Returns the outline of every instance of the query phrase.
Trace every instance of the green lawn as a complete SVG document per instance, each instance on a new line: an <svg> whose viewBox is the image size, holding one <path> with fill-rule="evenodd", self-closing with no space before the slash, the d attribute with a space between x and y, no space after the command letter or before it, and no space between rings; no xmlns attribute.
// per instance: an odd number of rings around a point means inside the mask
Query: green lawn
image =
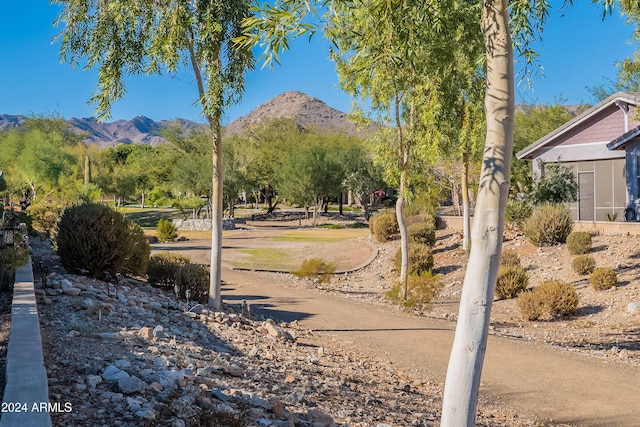
<svg viewBox="0 0 640 427"><path fill-rule="evenodd" d="M294 230L288 231L278 236L271 238L275 241L279 241L284 242L288 241L295 242L309 242L326 243L343 241L368 235L370 233L368 229L318 229L314 230Z"/></svg>

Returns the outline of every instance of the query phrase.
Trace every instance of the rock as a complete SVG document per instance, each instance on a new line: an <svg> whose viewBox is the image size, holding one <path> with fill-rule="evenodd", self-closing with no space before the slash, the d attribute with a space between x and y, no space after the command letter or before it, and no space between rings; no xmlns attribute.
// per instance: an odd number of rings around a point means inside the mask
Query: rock
<svg viewBox="0 0 640 427"><path fill-rule="evenodd" d="M640 309L640 303L634 302L632 302L627 305L626 309L628 313L633 314L637 313Z"/></svg>
<svg viewBox="0 0 640 427"><path fill-rule="evenodd" d="M145 408L141 410L136 412L135 413L137 417L149 420L155 420L156 416L155 412L151 409L149 408Z"/></svg>
<svg viewBox="0 0 640 427"><path fill-rule="evenodd" d="M117 380L117 387L119 391L125 394L131 394L139 392L143 389L143 383L138 377L133 376L131 377L124 377Z"/></svg>
<svg viewBox="0 0 640 427"><path fill-rule="evenodd" d="M128 373L118 368L114 365L109 365L102 374L102 378L107 382L115 382L121 379L130 377Z"/></svg>
<svg viewBox="0 0 640 427"><path fill-rule="evenodd" d="M162 304L156 301L152 301L148 303L148 305L151 309L159 311L163 309Z"/></svg>
<svg viewBox="0 0 640 427"><path fill-rule="evenodd" d="M144 327L138 330L138 336L144 339L149 340L153 339L154 337L154 330L149 327Z"/></svg>
<svg viewBox="0 0 640 427"><path fill-rule="evenodd" d="M75 296L79 296L81 292L81 289L77 288L65 288L67 289L62 289L62 293L66 295Z"/></svg>
<svg viewBox="0 0 640 427"><path fill-rule="evenodd" d="M310 408L307 412L307 416L314 426L330 426L335 423L333 417L323 412L316 408Z"/></svg>
<svg viewBox="0 0 640 427"><path fill-rule="evenodd" d="M75 288L75 287L72 282L71 282L67 279L63 279L59 282L60 284L60 288L63 290L68 289Z"/></svg>
<svg viewBox="0 0 640 427"><path fill-rule="evenodd" d="M96 386L102 382L102 377L98 375L87 375L85 382L92 390L96 388Z"/></svg>
<svg viewBox="0 0 640 427"><path fill-rule="evenodd" d="M165 337L165 335L163 327L161 325L157 325L153 330L153 337L156 339L160 339Z"/></svg>

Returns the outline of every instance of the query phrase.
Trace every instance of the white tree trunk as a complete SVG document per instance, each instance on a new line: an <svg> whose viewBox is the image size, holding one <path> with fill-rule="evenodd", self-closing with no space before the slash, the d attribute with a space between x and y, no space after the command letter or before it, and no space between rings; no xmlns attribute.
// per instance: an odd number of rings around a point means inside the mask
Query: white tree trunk
<svg viewBox="0 0 640 427"><path fill-rule="evenodd" d="M469 188L469 176L468 178L469 170L469 162L468 153L464 152L463 155L463 166L461 183L463 215L463 234L462 247L465 251L469 249L470 241L470 211Z"/></svg>
<svg viewBox="0 0 640 427"><path fill-rule="evenodd" d="M457 325L445 383L441 427L473 427L483 362L486 347L491 308L498 272L510 171L513 141L514 91L513 78L513 53L509 29L508 0L484 0L482 12L482 28L487 48L487 90L485 100L487 123L487 133L473 228L471 252L463 286Z"/></svg>
<svg viewBox="0 0 640 427"><path fill-rule="evenodd" d="M404 198L402 195L397 199L396 206L396 215L401 238L400 248L401 250L401 264L400 281L402 285L403 293L403 300L407 300L408 288L408 242L407 227L404 218Z"/></svg>
<svg viewBox="0 0 640 427"><path fill-rule="evenodd" d="M212 212L211 217L212 223L210 273L209 300L209 305L216 310L221 310L221 261L222 239L223 197L222 149L220 129L218 125L213 131L213 165L212 196L211 200L212 206Z"/></svg>

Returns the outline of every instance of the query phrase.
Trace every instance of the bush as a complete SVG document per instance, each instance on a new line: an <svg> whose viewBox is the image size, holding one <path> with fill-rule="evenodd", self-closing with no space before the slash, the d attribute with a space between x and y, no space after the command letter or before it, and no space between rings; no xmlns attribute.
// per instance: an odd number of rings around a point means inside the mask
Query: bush
<svg viewBox="0 0 640 427"><path fill-rule="evenodd" d="M528 282L528 276L526 272L523 268L516 266L504 266L500 268L498 275L496 289L495 293L498 298L503 299L514 298L521 292L527 288Z"/></svg>
<svg viewBox="0 0 640 427"><path fill-rule="evenodd" d="M576 231L569 234L566 241L568 250L572 254L586 254L590 252L592 247L592 239L589 233L580 231Z"/></svg>
<svg viewBox="0 0 640 427"><path fill-rule="evenodd" d="M158 252L150 257L147 269L148 281L161 286L173 287L176 283L177 278L180 268L191 262L188 257L176 253L168 252Z"/></svg>
<svg viewBox="0 0 640 427"><path fill-rule="evenodd" d="M531 216L524 224L524 233L528 240L536 246L553 245L565 242L573 226L573 220L568 209L564 206L560 205L543 205L535 210Z"/></svg>
<svg viewBox="0 0 640 427"><path fill-rule="evenodd" d="M573 269L577 274L582 275L586 275L591 274L594 270L596 265L596 261L594 257L590 255L580 255L575 257L571 264Z"/></svg>
<svg viewBox="0 0 640 427"><path fill-rule="evenodd" d="M407 300L403 299L403 288L401 283L397 283L393 288L386 293L386 297L390 300L400 304L407 308L414 308L423 310L428 308L432 300L439 294L444 285L439 281L440 276L428 272L418 275L409 275L407 279Z"/></svg>
<svg viewBox="0 0 640 427"><path fill-rule="evenodd" d="M174 241L178 236L177 230L173 222L167 219L160 219L157 224L156 233L159 241L164 242Z"/></svg>
<svg viewBox="0 0 640 427"><path fill-rule="evenodd" d="M204 304L208 302L209 293L210 275L209 267L205 265L189 263L180 267L176 279L176 284L178 287L178 297L184 299L191 301L197 301ZM189 295L187 298L187 291L189 291Z"/></svg>
<svg viewBox="0 0 640 427"><path fill-rule="evenodd" d="M607 268L597 268L590 274L589 281L594 289L599 290L604 290L609 289L617 285L618 280L617 274L613 269Z"/></svg>
<svg viewBox="0 0 640 427"><path fill-rule="evenodd" d="M519 295L518 300L518 305L522 316L527 320L551 320L559 316L565 316L577 314L579 300L578 295L574 287L564 282L557 280L550 280L542 283L531 292L524 292Z"/></svg>
<svg viewBox="0 0 640 427"><path fill-rule="evenodd" d="M505 217L507 221L515 225L515 228L522 229L525 221L530 217L532 213L532 209L531 205L527 202L522 200L515 200L509 199L507 203L506 210L506 215Z"/></svg>
<svg viewBox="0 0 640 427"><path fill-rule="evenodd" d="M502 266L521 267L521 261L520 257L516 251L512 249L505 249L501 251L500 265Z"/></svg>
<svg viewBox="0 0 640 427"><path fill-rule="evenodd" d="M55 247L63 265L68 270L74 272L87 272L97 277L104 272L141 275L146 272L150 251L149 244L141 227L125 218L119 213L103 205L97 204L85 204L66 209L60 220L55 241Z"/></svg>
<svg viewBox="0 0 640 427"><path fill-rule="evenodd" d="M393 213L382 213L377 215L372 218L373 221L372 226L373 233L378 241L385 242L394 238L398 235L399 231L398 226L396 215Z"/></svg>
<svg viewBox="0 0 640 427"><path fill-rule="evenodd" d="M407 226L407 231L409 242L427 245L431 247L435 245L436 240L436 236L434 222L432 221L431 223L423 222L413 223Z"/></svg>
<svg viewBox="0 0 640 427"><path fill-rule="evenodd" d="M300 278L310 279L321 283L330 282L331 276L336 270L336 265L333 263L326 263L320 258L311 258L303 261L301 267L297 270L291 271L292 274Z"/></svg>
<svg viewBox="0 0 640 427"><path fill-rule="evenodd" d="M408 275L422 274L423 273L430 272L434 264L431 247L423 244L410 244L408 254ZM400 272L402 258L401 249L399 248L395 254L394 265L397 271Z"/></svg>

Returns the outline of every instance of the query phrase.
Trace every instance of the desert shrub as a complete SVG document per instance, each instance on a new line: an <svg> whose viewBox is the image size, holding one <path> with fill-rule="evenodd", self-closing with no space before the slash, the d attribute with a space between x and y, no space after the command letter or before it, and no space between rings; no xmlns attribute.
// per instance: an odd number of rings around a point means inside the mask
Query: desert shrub
<svg viewBox="0 0 640 427"><path fill-rule="evenodd" d="M409 245L408 258L408 275L420 274L428 272L432 269L434 264L432 251L430 246L422 244L418 244L414 243ZM400 272L402 258L401 249L399 248L396 253L394 259L394 265L397 271Z"/></svg>
<svg viewBox="0 0 640 427"><path fill-rule="evenodd" d="M300 278L310 279L321 283L330 282L331 276L336 270L336 265L333 263L326 263L320 258L311 258L303 260L301 267L297 270L291 271L292 274Z"/></svg>
<svg viewBox="0 0 640 427"><path fill-rule="evenodd" d="M534 203L539 205L547 203L556 204L576 201L578 193L578 184L576 176L571 168L563 164L559 163L548 162L544 164L544 170L543 177L535 183L534 187L530 195Z"/></svg>
<svg viewBox="0 0 640 427"><path fill-rule="evenodd" d="M85 204L66 209L59 222L55 240L55 248L64 267L68 270L74 272L87 272L96 277L106 270L113 274L117 273L141 275L146 272L150 251L148 242L141 227L127 219L121 214L104 205L96 204Z"/></svg>
<svg viewBox="0 0 640 427"><path fill-rule="evenodd" d="M542 205L533 212L531 216L525 223L523 227L524 234L531 243L537 246L552 245L565 242L573 226L573 220L569 211L565 206L559 205Z"/></svg>
<svg viewBox="0 0 640 427"><path fill-rule="evenodd" d="M500 264L502 266L506 266L521 267L521 261L520 257L516 251L512 249L503 249L501 253Z"/></svg>
<svg viewBox="0 0 640 427"><path fill-rule="evenodd" d="M187 299L191 301L197 301L201 303L205 303L208 301L210 280L210 272L208 266L199 264L187 263L179 268L176 278L176 284L178 288L178 298ZM187 298L187 290L189 294Z"/></svg>
<svg viewBox="0 0 640 427"><path fill-rule="evenodd" d="M594 257L590 255L580 255L574 258L571 265L574 271L578 274L582 275L586 275L591 274L594 270L596 265L596 261Z"/></svg>
<svg viewBox="0 0 640 427"><path fill-rule="evenodd" d="M428 271L427 273L409 275L407 279L407 300L403 299L403 286L399 282L386 293L386 297L390 300L399 304L407 308L411 308L423 310L428 308L432 300L441 292L443 285L439 275L434 275Z"/></svg>
<svg viewBox="0 0 640 427"><path fill-rule="evenodd" d="M378 241L385 242L394 238L399 232L396 216L394 213L380 213L371 219L374 219L372 225L373 233Z"/></svg>
<svg viewBox="0 0 640 427"><path fill-rule="evenodd" d="M167 219L162 218L158 222L156 230L156 234L159 241L164 242L174 241L178 236L177 230L173 222Z"/></svg>
<svg viewBox="0 0 640 427"><path fill-rule="evenodd" d="M433 221L429 222L419 222L408 225L407 230L408 237L410 242L427 245L431 247L435 245L436 240L436 236L434 222Z"/></svg>
<svg viewBox="0 0 640 427"><path fill-rule="evenodd" d="M168 252L158 252L150 257L147 269L148 281L157 285L173 287L176 283L176 281L180 268L191 262L188 257L176 253Z"/></svg>
<svg viewBox="0 0 640 427"><path fill-rule="evenodd" d="M589 233L580 231L576 231L569 234L566 240L568 250L572 254L586 254L590 252L592 247L592 239Z"/></svg>
<svg viewBox="0 0 640 427"><path fill-rule="evenodd" d="M503 299L514 298L528 286L528 276L525 270L518 266L504 266L500 268L498 275L496 289L495 293L498 298Z"/></svg>
<svg viewBox="0 0 640 427"><path fill-rule="evenodd" d="M522 200L515 200L509 199L507 203L506 210L506 220L514 225L518 229L522 229L525 221L531 216L532 212L532 208L530 204L526 201Z"/></svg>
<svg viewBox="0 0 640 427"><path fill-rule="evenodd" d="M617 273L613 269L607 268L595 268L589 277L589 281L594 289L599 290L604 290L609 289L615 286L618 282Z"/></svg>
<svg viewBox="0 0 640 427"><path fill-rule="evenodd" d="M518 297L518 305L522 316L527 320L551 320L559 316L564 316L576 314L578 309L578 295L574 287L564 282L557 280L550 280L542 283L532 291L528 292L522 292Z"/></svg>

